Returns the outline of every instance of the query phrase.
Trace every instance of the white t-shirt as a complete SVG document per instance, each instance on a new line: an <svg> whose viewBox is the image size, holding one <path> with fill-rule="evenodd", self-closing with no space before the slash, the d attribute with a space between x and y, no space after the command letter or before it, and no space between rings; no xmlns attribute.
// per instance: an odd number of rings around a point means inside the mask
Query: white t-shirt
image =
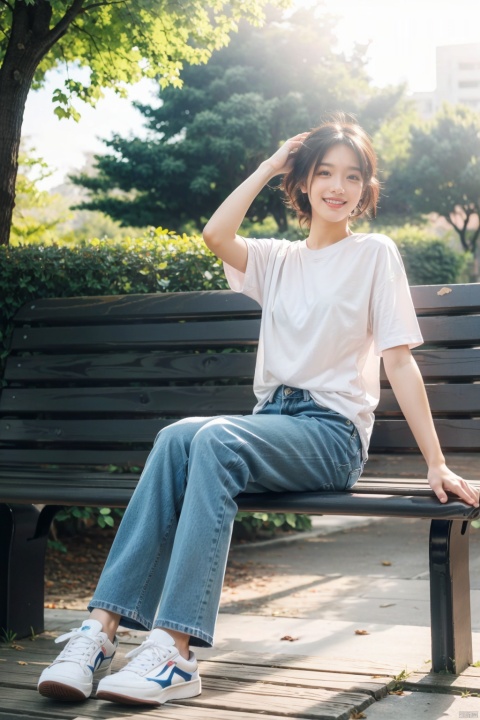
<svg viewBox="0 0 480 720"><path fill-rule="evenodd" d="M394 242L384 234L352 234L334 244L318 250L308 249L305 240L247 239L248 257L246 272L242 273L225 263L224 268L230 288L255 299L263 308L253 389L258 401L253 411L257 412L273 395L276 388L283 384L308 390L316 403L340 413L352 421L358 429L366 462L376 407L380 396L380 357L384 349L404 344L412 348L423 343L401 256Z"/></svg>

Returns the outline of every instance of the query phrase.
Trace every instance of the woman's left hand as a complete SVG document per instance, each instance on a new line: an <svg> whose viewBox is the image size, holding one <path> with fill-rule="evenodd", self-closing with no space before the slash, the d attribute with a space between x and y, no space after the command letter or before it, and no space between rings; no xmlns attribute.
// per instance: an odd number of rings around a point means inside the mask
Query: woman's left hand
<svg viewBox="0 0 480 720"><path fill-rule="evenodd" d="M442 503L448 502L447 491L454 493L461 499L467 503L475 507L479 507L479 500L480 490L475 487L467 481L450 470L445 463L441 465L429 468L427 477L430 486Z"/></svg>

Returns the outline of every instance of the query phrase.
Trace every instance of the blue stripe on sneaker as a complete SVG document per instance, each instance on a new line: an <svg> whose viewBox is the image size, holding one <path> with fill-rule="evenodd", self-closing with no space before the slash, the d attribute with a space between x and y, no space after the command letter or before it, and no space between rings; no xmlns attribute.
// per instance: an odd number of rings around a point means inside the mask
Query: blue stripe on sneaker
<svg viewBox="0 0 480 720"><path fill-rule="evenodd" d="M105 659L107 659L102 651L100 651L95 659L93 667L89 665L87 666L91 671L93 673L99 669L102 663Z"/></svg>
<svg viewBox="0 0 480 720"><path fill-rule="evenodd" d="M159 677L164 674L167 670L169 666L165 666L159 674L154 678L146 678L147 680L155 682L163 688L168 687L172 685L172 679L175 673L181 677L186 682L191 682L192 674L186 672L175 666L172 668L168 678L163 680Z"/></svg>

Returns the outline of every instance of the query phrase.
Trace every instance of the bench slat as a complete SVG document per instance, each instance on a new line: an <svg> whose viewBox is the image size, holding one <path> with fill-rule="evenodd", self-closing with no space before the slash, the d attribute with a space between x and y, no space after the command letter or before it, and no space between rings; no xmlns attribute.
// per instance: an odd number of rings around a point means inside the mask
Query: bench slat
<svg viewBox="0 0 480 720"><path fill-rule="evenodd" d="M96 354L80 354L59 356L41 355L8 358L4 377L12 382L75 381L79 382L112 381L154 381L183 380L196 381L204 379L245 378L252 380L255 368L256 352L226 353L167 353L163 352L141 353ZM480 362L480 351L477 360Z"/></svg>
<svg viewBox="0 0 480 720"><path fill-rule="evenodd" d="M447 419L437 418L434 423L442 449L447 452L461 451L470 453L479 451L480 427L480 419ZM376 452L401 451L408 451L413 452L418 451L418 447L405 420L390 420L380 419L375 422L372 435L370 448Z"/></svg>
<svg viewBox="0 0 480 720"><path fill-rule="evenodd" d="M479 291L480 283L468 283L466 284L454 284L445 286L439 285L435 285L411 286L411 293L417 314L421 315L430 314L459 314L478 313L479 305Z"/></svg>
<svg viewBox="0 0 480 720"><path fill-rule="evenodd" d="M257 345L260 323L259 319L224 320L183 323L178 322L126 325L103 325L17 328L13 333L11 347L13 351L41 351L47 349L51 352L97 349L147 348L168 347L235 347L243 345ZM473 345L480 343L480 315L452 317L427 317L419 318L419 323L425 343L432 345L443 345L449 347Z"/></svg>
<svg viewBox="0 0 480 720"><path fill-rule="evenodd" d="M433 492L427 482L426 475L419 477L371 477L363 475L353 488L356 493L397 494L418 494L433 497ZM27 468L13 468L0 470L0 479L10 485L10 492L14 492L14 481L26 482L41 485L47 482L63 482L63 473L62 469L50 470L35 468L34 476ZM119 474L112 472L78 469L72 466L69 470L69 474L74 481L86 486L93 487L101 483L113 484L118 482ZM140 474L139 472L122 472L121 477L121 482L137 482ZM480 488L480 478L470 478L469 481L475 486Z"/></svg>
<svg viewBox="0 0 480 720"><path fill-rule="evenodd" d="M181 417L192 415L249 414L254 407L255 399L251 384L227 386L213 385L204 386L146 387L74 388L6 389L0 398L0 412L9 414L34 413L60 413L67 416L88 413L90 418L108 413L112 416L121 414L136 415L159 415Z"/></svg>
<svg viewBox="0 0 480 720"><path fill-rule="evenodd" d="M75 381L79 383L134 381L199 380L212 377L220 379L229 378L253 378L257 352L227 353L187 353L154 351L150 353L133 352L97 354L10 356L7 360L4 378L12 382L56 382ZM480 380L480 348L426 350L415 349L413 353L424 379L433 380L447 377L451 380L467 379ZM381 369L381 380L384 385L387 381L382 362Z"/></svg>
<svg viewBox="0 0 480 720"><path fill-rule="evenodd" d="M112 449L95 449L89 448L87 452L81 447L65 449L55 447L39 448L20 448L10 449L6 448L1 450L2 462L0 472L1 477L11 469L27 468L31 465L37 471L42 474L42 467L52 464L65 467L69 473L73 471L72 467L77 465L108 466L114 464L119 467L143 467L150 451L153 439L145 449L122 448L117 445L112 456Z"/></svg>
<svg viewBox="0 0 480 720"><path fill-rule="evenodd" d="M480 516L480 508L475 508L457 500L451 500L446 504L442 504L434 498L419 496L378 495L362 494L354 492L343 493L277 493L241 495L237 499L238 509L256 512L290 512L312 514L330 514L347 515L354 514L352 508L358 509L358 514L379 517L425 517L441 519L474 519Z"/></svg>
<svg viewBox="0 0 480 720"><path fill-rule="evenodd" d="M447 378L451 381L466 378L473 380L480 380L480 348L436 349L424 350L422 346L412 351L418 365L424 380L437 380ZM381 366L381 381L383 385L387 380L384 367L382 361Z"/></svg>
<svg viewBox="0 0 480 720"><path fill-rule="evenodd" d="M474 508L454 499L444 506L435 497L416 494L407 495L361 493L354 491L343 493L302 493L268 493L242 494L235 499L241 511L262 512L290 512L310 514L361 515L380 517L425 517L443 519L474 519L480 516L480 508ZM79 474L71 476L68 487L60 478L60 482L43 477L40 485L36 477L30 483L24 475L21 483L13 481L10 484L2 479L0 486L0 502L7 502L12 500L11 492L17 500L22 499L39 504L91 505L96 506L107 505L113 507L126 505L136 484L134 476L103 476L101 482L88 483L88 478Z"/></svg>
<svg viewBox="0 0 480 720"><path fill-rule="evenodd" d="M99 414L109 413L113 416L118 414L184 416L193 415L250 414L256 402L251 383L244 385L229 385L133 387L26 388L7 388L0 397L0 413L18 415L25 413L58 413L64 415L75 415L88 412L92 418ZM480 384L459 384L427 384L426 389L433 414L466 415L480 414ZM384 414L402 416L398 403L391 389L384 389L376 414L377 420Z"/></svg>
<svg viewBox="0 0 480 720"><path fill-rule="evenodd" d="M96 349L152 348L167 347L232 347L257 344L260 324L259 319L239 319L234 322L226 320L185 323L161 323L126 325L97 325L74 327L21 328L14 331L11 346L13 351L41 351L47 349L52 352Z"/></svg>
<svg viewBox="0 0 480 720"><path fill-rule="evenodd" d="M162 419L119 419L106 418L102 419L46 420L36 419L14 420L0 420L0 441L6 443L37 443L61 446L72 446L76 444L114 446L136 443L140 443L151 446L159 430L174 421ZM110 450L110 463L116 464L116 455ZM89 463L88 449L84 449L84 462ZM28 449L22 450L26 462L28 462Z"/></svg>
<svg viewBox="0 0 480 720"><path fill-rule="evenodd" d="M475 415L480 413L480 384L453 383L445 384L426 384L425 386L431 410L434 415L444 415L451 417L458 415ZM386 388L382 390L379 404L375 412L376 419L382 419L384 414L403 416L392 389Z"/></svg>
<svg viewBox="0 0 480 720"><path fill-rule="evenodd" d="M428 317L419 317L418 319L423 338L426 344L437 345L444 345L448 347L452 347L470 344L473 345L478 344L480 340L480 315L464 315L466 316Z"/></svg>
<svg viewBox="0 0 480 720"><path fill-rule="evenodd" d="M216 316L259 316L261 311L257 303L244 295L230 291L217 290L213 291L184 292L149 294L63 298L45 298L26 303L15 316L15 324L20 325L26 323L51 323L55 325L92 323L100 324L106 320L110 323L129 321L159 320Z"/></svg>
<svg viewBox="0 0 480 720"><path fill-rule="evenodd" d="M64 449L49 445L46 449L21 447L16 449L2 448L1 452L2 460L2 467L13 468L23 468L33 465L41 471L42 466L49 464L65 466L69 473L73 470L73 466L85 464L85 449L75 449L75 445L68 449ZM408 466L410 472L416 472L424 481L425 463L418 450L407 455L396 455L397 461L390 470L392 476L390 480L400 483L405 476L403 467ZM124 449L117 445L114 451L114 458L116 465L124 467L143 467L151 447L150 443L145 449ZM456 455L451 458L453 468L465 478L472 479L479 476L477 468L480 468L480 457L477 452L474 456L476 467L472 470L472 455ZM112 449L103 450L88 448L88 464L100 466L107 466L112 464ZM375 448L371 449L370 457L366 472L371 473L375 470L375 460L384 456L375 454ZM378 471L372 481L378 480ZM388 468L381 467L383 472L388 472ZM362 482L368 478L362 477ZM414 467L409 467L413 463Z"/></svg>
<svg viewBox="0 0 480 720"><path fill-rule="evenodd" d="M180 293L159 293L155 295L139 295L41 299L28 303L20 309L15 318L16 324L51 321L55 324L69 323L98 322L107 317L110 322L148 318L153 320L171 317L193 317L208 314L247 314L258 315L260 311L258 304L246 296L230 291L204 291ZM478 312L478 283L443 286L441 285L411 287L411 293L418 315Z"/></svg>
<svg viewBox="0 0 480 720"><path fill-rule="evenodd" d="M78 444L92 446L109 444L112 448L109 463L117 463L117 450L122 444L143 443L150 447L160 427L170 424L168 420L152 419L116 419L108 418L94 420L87 418L83 420L52 419L48 420L31 419L15 420L4 419L0 421L0 440L6 446L2 453L2 464L9 443L22 443L26 445L38 442L59 447ZM470 419L445 419L437 418L435 424L442 448L447 452L479 452L480 418ZM418 448L405 420L377 420L374 427L370 450L378 452L398 451L418 453ZM24 462L28 462L28 449L24 447L21 451ZM84 462L89 463L89 450L85 446L84 453Z"/></svg>

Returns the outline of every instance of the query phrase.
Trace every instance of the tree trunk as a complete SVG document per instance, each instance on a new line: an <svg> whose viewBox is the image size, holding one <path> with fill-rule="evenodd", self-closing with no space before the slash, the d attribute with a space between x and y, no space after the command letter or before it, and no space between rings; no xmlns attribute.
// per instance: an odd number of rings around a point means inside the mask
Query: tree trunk
<svg viewBox="0 0 480 720"><path fill-rule="evenodd" d="M49 28L52 15L52 7L48 0L36 0L28 5L22 0L16 0L12 10L12 20L9 40L3 63L0 69L0 245L8 245L13 211L15 203L15 186L18 168L18 158L25 105L37 67L45 55L67 30L71 22L78 13L84 0L74 0L73 5L68 8L64 17L54 28Z"/></svg>
<svg viewBox="0 0 480 720"><path fill-rule="evenodd" d="M0 70L0 228L0 244L8 246L15 194L15 185L18 167L18 157L25 104L37 64L30 56L28 31L26 27L26 6L16 5L13 11L12 31L3 64Z"/></svg>

